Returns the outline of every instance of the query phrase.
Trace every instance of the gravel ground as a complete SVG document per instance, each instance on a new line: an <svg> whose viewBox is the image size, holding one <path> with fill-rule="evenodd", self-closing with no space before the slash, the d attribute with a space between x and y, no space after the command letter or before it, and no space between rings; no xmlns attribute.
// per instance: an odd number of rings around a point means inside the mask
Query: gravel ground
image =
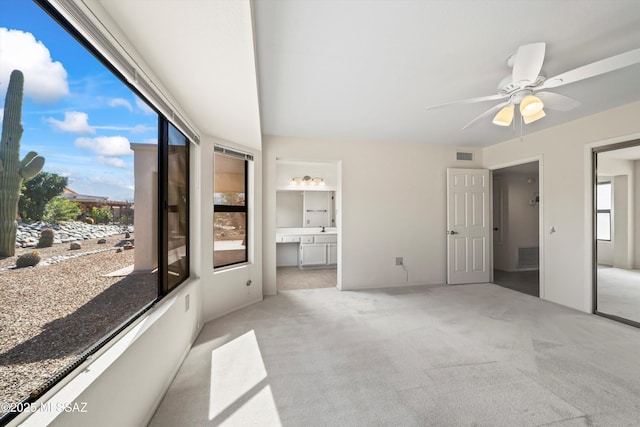
<svg viewBox="0 0 640 427"><path fill-rule="evenodd" d="M53 257L77 255L52 264L19 269L6 269L14 265L18 255L34 249L16 249L16 256L0 260L0 402L19 402L106 334L118 326L156 296L156 276L152 274L138 274L125 276L107 277L103 276L132 265L135 249L117 253L116 249L127 241L120 236L110 236L105 244L97 244L97 239L81 242L82 249L71 251L68 243L38 249L42 258L41 264Z"/></svg>

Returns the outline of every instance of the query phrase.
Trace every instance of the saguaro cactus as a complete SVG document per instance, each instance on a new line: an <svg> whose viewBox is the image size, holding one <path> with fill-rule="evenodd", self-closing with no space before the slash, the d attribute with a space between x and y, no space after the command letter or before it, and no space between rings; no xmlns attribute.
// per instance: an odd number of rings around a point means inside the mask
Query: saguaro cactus
<svg viewBox="0 0 640 427"><path fill-rule="evenodd" d="M6 96L3 116L2 131L0 142L0 257L6 257L15 255L15 247L17 228L18 203L22 181L38 174L43 168L45 159L34 152L29 152L21 161L19 160L20 142L23 131L21 120L24 80L23 73L19 70L14 70L11 74Z"/></svg>

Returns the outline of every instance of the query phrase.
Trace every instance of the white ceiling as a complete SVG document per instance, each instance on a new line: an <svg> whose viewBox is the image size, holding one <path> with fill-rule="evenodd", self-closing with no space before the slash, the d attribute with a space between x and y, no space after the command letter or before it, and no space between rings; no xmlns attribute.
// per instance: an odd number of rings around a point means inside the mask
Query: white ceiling
<svg viewBox="0 0 640 427"><path fill-rule="evenodd" d="M489 102L426 111L429 105L495 93L500 80L511 72L505 61L522 44L541 41L548 43L543 72L549 76L640 47L640 1L636 0L492 0L401 0L255 0L249 5L248 1L148 0L99 0L197 125L206 134L255 147L260 133L318 138L479 146L491 145L520 135L518 129L496 127L486 120L462 132L463 126L495 103ZM548 111L545 118L524 127L525 134L599 112L640 99L640 64L553 90L583 102L571 112ZM247 19L253 11L254 19L258 87L255 81L256 72Z"/></svg>
<svg viewBox="0 0 640 427"><path fill-rule="evenodd" d="M189 118L203 134L254 148L261 148L261 137L251 7L250 0L80 0L99 15L105 10L113 21L101 20L108 27L116 24L118 33L124 34L178 104Z"/></svg>

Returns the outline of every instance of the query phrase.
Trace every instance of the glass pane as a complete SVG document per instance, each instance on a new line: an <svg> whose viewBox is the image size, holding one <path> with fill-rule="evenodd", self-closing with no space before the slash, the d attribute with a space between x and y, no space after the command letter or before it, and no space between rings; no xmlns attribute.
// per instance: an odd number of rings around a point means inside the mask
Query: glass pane
<svg viewBox="0 0 640 427"><path fill-rule="evenodd" d="M245 170L246 161L242 159L227 156L219 154L214 154L214 204L218 205L241 206L245 206L245 187L246 183Z"/></svg>
<svg viewBox="0 0 640 427"><path fill-rule="evenodd" d="M218 267L235 263L243 262L247 260L246 244L246 213L242 212L214 212L214 267Z"/></svg>
<svg viewBox="0 0 640 427"><path fill-rule="evenodd" d="M611 191L611 183L598 183L597 186L597 210L604 210L611 209L612 202Z"/></svg>
<svg viewBox="0 0 640 427"><path fill-rule="evenodd" d="M0 62L22 71L24 82L22 112L24 131L18 145L21 160L29 151L37 151L45 160L41 171L11 190L20 194L17 213L11 213L12 220L20 216L17 228L0 226L0 240L12 250L0 253L0 402L19 402L61 372L69 364L157 298L157 275L153 272L157 257L156 228L147 233L145 226L155 223L158 117L144 102L33 2L18 1L1 8L0 28L3 47ZM8 79L4 74L0 86L0 105L4 105Z"/></svg>
<svg viewBox="0 0 640 427"><path fill-rule="evenodd" d="M611 240L611 231L610 222L611 214L608 212L604 213L597 213L597 220L596 224L597 230L597 240Z"/></svg>
<svg viewBox="0 0 640 427"><path fill-rule="evenodd" d="M168 185L167 189L168 199L168 247L168 289L172 289L177 284L183 281L188 275L188 255L187 251L188 235L188 184L187 179L188 157L188 140L175 127L169 124L168 170Z"/></svg>

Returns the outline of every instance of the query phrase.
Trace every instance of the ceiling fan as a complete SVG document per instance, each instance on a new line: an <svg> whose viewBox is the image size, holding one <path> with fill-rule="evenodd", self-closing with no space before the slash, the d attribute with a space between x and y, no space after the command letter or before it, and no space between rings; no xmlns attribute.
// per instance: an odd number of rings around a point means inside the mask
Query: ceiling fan
<svg viewBox="0 0 640 427"><path fill-rule="evenodd" d="M585 65L549 78L541 74L542 65L544 61L546 45L543 41L519 46L518 51L508 58L507 65L512 68L512 73L500 81L497 94L444 103L428 107L427 110L458 104L468 104L487 101L503 100L474 119L463 127L463 130L475 124L482 119L494 114L493 123L500 126L510 126L514 118L515 106L519 105L520 114L525 124L531 123L545 116L545 107L552 110L567 111L579 106L580 102L572 98L545 90L569 84L632 65L640 62L640 49L633 50Z"/></svg>

